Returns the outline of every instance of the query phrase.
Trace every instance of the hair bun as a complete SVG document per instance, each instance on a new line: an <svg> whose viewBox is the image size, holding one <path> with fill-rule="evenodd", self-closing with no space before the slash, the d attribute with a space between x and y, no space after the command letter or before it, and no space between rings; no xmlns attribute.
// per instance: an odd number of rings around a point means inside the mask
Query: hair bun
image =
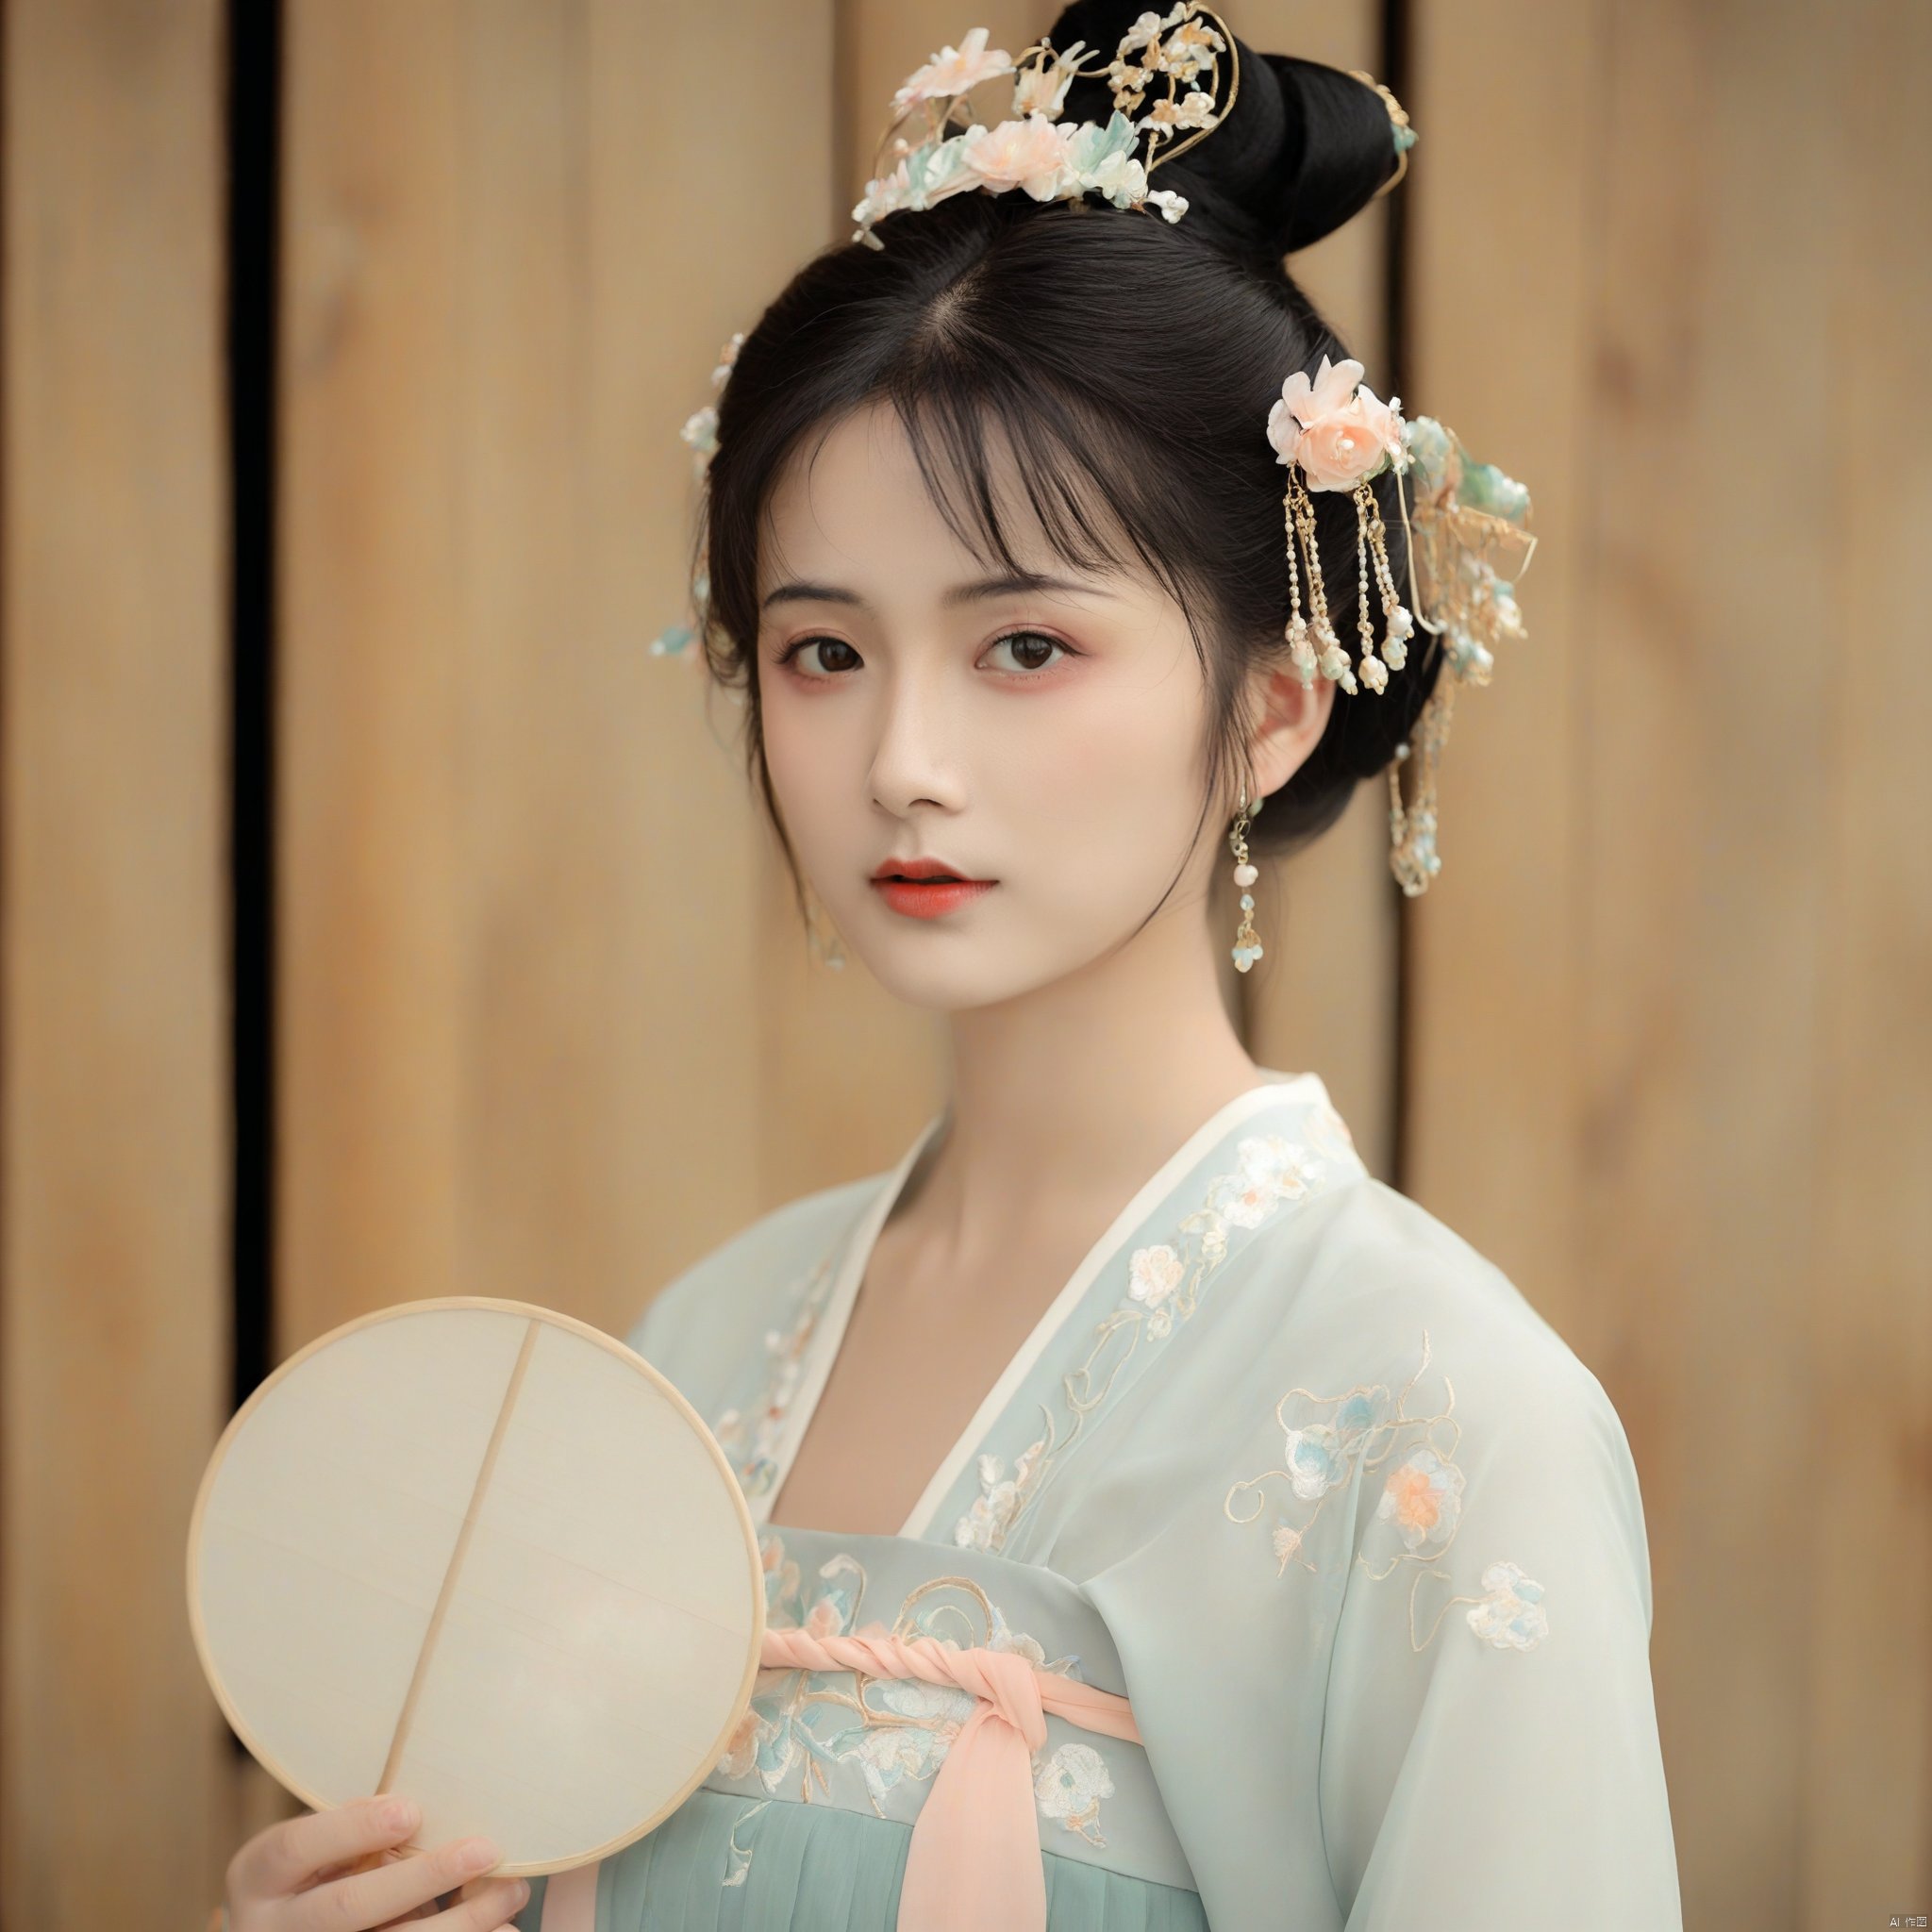
<svg viewBox="0 0 1932 1932"><path fill-rule="evenodd" d="M1341 70L1297 57L1258 53L1236 37L1240 81L1233 107L1219 125L1171 162L1158 164L1156 185L1178 189L1191 203L1182 225L1239 254L1279 258L1316 242L1359 213L1399 165L1388 108L1379 92ZM1122 37L1148 8L1139 0L1074 0L1060 14L1047 37L1057 51L1084 41L1083 59L1111 59ZM1061 114L1065 120L1106 122L1112 109L1112 92L1103 75L1087 75L1070 87Z"/></svg>

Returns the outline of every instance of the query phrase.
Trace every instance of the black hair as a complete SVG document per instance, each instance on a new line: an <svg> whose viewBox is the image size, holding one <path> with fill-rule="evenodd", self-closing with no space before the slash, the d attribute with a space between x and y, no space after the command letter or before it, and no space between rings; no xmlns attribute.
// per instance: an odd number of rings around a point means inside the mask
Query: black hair
<svg viewBox="0 0 1932 1932"><path fill-rule="evenodd" d="M930 208L890 212L877 225L879 250L853 242L826 249L795 275L742 341L722 398L703 510L711 599L703 641L712 675L745 697L747 758L804 905L798 869L764 758L757 658L758 542L778 473L794 451L867 405L890 404L903 424L934 505L975 556L1018 570L996 508L989 458L995 440L1010 448L1047 543L1076 570L1139 564L1181 605L1203 666L1210 727L1203 751L1202 819L1245 768L1242 692L1257 662L1288 662L1289 569L1281 467L1263 426L1287 375L1348 351L1287 270L1283 257L1332 232L1365 207L1398 166L1389 112L1376 91L1341 71L1293 57L1257 54L1238 40L1239 93L1221 124L1151 177L1189 201L1178 222L1098 200L1035 202L1022 191L956 192ZM1321 741L1247 833L1257 853L1297 850L1341 816L1357 783L1385 770L1429 696L1441 656L1420 636L1382 693L1338 694ZM1345 650L1356 642L1356 511L1346 491L1312 495L1329 606ZM1048 35L1056 50L1081 40L1109 58L1145 0L1076 0ZM1106 124L1114 104L1105 77L1087 75L1070 86L1060 118ZM1398 590L1409 575L1392 474L1374 479Z"/></svg>

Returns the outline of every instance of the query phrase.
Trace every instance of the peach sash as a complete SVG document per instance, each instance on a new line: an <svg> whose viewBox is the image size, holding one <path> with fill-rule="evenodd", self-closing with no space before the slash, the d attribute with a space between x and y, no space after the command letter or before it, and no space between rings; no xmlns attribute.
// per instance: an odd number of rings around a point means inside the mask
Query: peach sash
<svg viewBox="0 0 1932 1932"><path fill-rule="evenodd" d="M764 1631L762 1667L858 1672L872 1677L918 1680L967 1690L978 1703L954 1739L915 1820L902 1883L896 1932L1046 1932L1045 1883L1036 1819L1031 1757L1045 1744L1048 1711L1088 1730L1139 1743L1140 1737L1127 1699L1038 1667L1017 1653L949 1646L930 1638L900 1641L876 1624L846 1636L813 1637L795 1627ZM593 1932L597 1869L595 1863L555 1874L547 1883L541 1932Z"/></svg>

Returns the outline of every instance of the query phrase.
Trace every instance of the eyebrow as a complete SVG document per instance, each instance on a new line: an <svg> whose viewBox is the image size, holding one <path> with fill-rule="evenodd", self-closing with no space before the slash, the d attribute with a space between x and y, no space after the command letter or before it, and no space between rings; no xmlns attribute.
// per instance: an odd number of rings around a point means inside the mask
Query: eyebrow
<svg viewBox="0 0 1932 1932"><path fill-rule="evenodd" d="M1008 594L1044 591L1056 591L1090 595L1110 594L1100 586L1043 574L1019 573L952 586L941 594L941 605L950 608ZM867 609L867 601L853 591L817 581L799 579L779 584L763 598L761 608L766 610L782 600L836 604Z"/></svg>

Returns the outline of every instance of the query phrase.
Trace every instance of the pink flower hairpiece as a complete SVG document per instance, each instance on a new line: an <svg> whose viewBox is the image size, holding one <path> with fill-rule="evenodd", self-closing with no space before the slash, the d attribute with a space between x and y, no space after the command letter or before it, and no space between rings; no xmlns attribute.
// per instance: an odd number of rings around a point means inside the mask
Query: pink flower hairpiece
<svg viewBox="0 0 1932 1932"><path fill-rule="evenodd" d="M1268 420L1268 436L1282 461L1300 464L1311 491L1349 489L1391 464L1402 466L1404 425L1397 397L1382 403L1361 380L1365 367L1351 358L1333 365L1324 354L1316 379L1298 370L1289 376Z"/></svg>
<svg viewBox="0 0 1932 1932"><path fill-rule="evenodd" d="M1300 682L1309 687L1319 672L1354 695L1361 685L1384 692L1391 673L1404 670L1416 625L1443 640L1444 667L1389 769L1391 870L1407 896L1419 896L1438 872L1436 776L1458 686L1490 682L1496 641L1524 635L1511 580L1526 569L1537 540L1526 531L1531 503L1524 488L1491 466L1473 461L1451 431L1427 415L1405 422L1396 396L1385 402L1362 382L1363 365L1350 358L1333 363L1325 354L1313 379L1301 370L1289 375L1266 422L1267 438L1290 474L1284 498L1291 606L1285 635ZM1357 507L1359 663L1353 667L1329 618L1315 526L1313 492L1349 491ZM1397 595L1386 546L1386 530L1371 481L1386 470L1394 472L1419 613L1411 613ZM1377 659L1369 603L1372 575L1385 619L1381 657ZM1417 506L1412 523L1402 479L1414 470ZM1402 769L1414 756L1412 798L1403 798ZM1304 575L1310 610L1302 613Z"/></svg>
<svg viewBox="0 0 1932 1932"><path fill-rule="evenodd" d="M1333 364L1325 354L1313 380L1302 370L1288 376L1267 420L1267 438L1290 474L1284 501L1292 609L1285 633L1293 664L1306 688L1319 672L1354 695L1357 679L1329 617L1316 535L1311 491L1350 491L1357 510L1359 671L1361 682L1378 694L1386 689L1389 672L1402 670L1415 622L1396 593L1386 547L1386 530L1370 481L1388 468L1404 473L1409 460L1398 397L1384 402L1362 383L1363 365L1350 358ZM1377 659L1369 608L1370 558L1384 616L1383 657ZM1310 614L1302 614L1302 580L1305 568Z"/></svg>
<svg viewBox="0 0 1932 1932"><path fill-rule="evenodd" d="M970 189L998 193L1019 189L1037 201L1079 200L1096 192L1116 207L1157 210L1171 224L1186 213L1186 196L1147 186L1152 170L1204 137L1224 119L1239 92L1239 55L1224 22L1196 0L1178 0L1165 16L1145 11L1121 39L1110 63L1087 67L1083 41L1058 52L1043 38L1014 60L1005 50L987 47L988 28L974 27L958 46L942 46L894 92L893 116L876 145L873 177L854 210L854 242L883 248L874 225L898 209L924 209ZM1062 124L1059 116L1072 81L1087 73L1106 77L1114 96L1108 123ZM981 81L1015 75L1011 115L990 127L972 121L969 94ZM924 111L926 138L915 144L899 132L908 118ZM1147 93L1164 80L1165 96L1146 107ZM1228 56L1227 90L1222 93L1222 55Z"/></svg>

